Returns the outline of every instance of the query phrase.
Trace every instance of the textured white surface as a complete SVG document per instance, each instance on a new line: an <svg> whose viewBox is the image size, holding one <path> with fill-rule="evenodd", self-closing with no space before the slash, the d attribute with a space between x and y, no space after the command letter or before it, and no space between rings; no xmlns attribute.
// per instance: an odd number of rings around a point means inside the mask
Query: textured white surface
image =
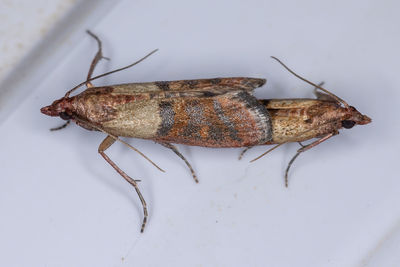
<svg viewBox="0 0 400 267"><path fill-rule="evenodd" d="M75 0L37 0L33 1L27 0L4 0L0 2L0 42L1 46L0 61L0 82L15 67L17 63L33 49L43 38L71 9L77 1Z"/></svg>
<svg viewBox="0 0 400 267"><path fill-rule="evenodd" d="M0 66L3 70L0 75L0 124L8 117L10 113L18 107L22 99L26 99L47 76L50 71L61 62L75 44L79 42L86 35L82 29L90 29L108 12L116 5L119 1L97 0L66 1L54 2L46 1L30 2L21 1L11 2L4 0L2 12L6 13L2 19L3 23L1 27L5 32L0 44L4 47Z"/></svg>
<svg viewBox="0 0 400 267"><path fill-rule="evenodd" d="M49 75L0 126L2 142L0 192L0 266L339 266L400 266L398 257L400 209L399 204L400 179L398 173L400 120L398 116L399 96L399 54L400 40L397 11L400 5L395 1L301 1L217 1L188 2L174 1L128 1L123 1L100 20L92 30L104 40L105 55L112 59L108 62L102 62L96 72L100 73L130 63L157 47L160 51L133 69L93 82L98 85L126 82L240 76L264 77L268 79L267 85L257 91L257 96L264 98L311 97L311 88L293 77L268 56L277 56L300 74L315 82L326 81L326 87L373 119L372 124L348 130L301 156L292 169L289 189L284 188L282 176L287 163L297 148L296 144L284 146L251 165L247 161L265 151L265 147L253 148L241 162L236 161L240 149L211 149L178 146L199 174L200 184L196 185L183 163L171 152L149 141L129 140L166 170L165 174L159 172L133 152L117 143L107 152L128 174L143 181L139 184L150 208L150 219L144 234L138 233L142 217L140 204L134 191L97 153L97 146L104 138L103 134L86 131L74 125L60 132L48 132L49 128L59 125L62 121L39 114L40 107L47 105L84 79L91 59L95 52L95 42L88 37L75 44Z"/></svg>

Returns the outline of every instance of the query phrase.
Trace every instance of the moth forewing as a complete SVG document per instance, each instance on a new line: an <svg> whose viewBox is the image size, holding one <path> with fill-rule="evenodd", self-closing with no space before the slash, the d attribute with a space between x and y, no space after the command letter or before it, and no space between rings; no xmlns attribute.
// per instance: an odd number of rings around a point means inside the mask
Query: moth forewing
<svg viewBox="0 0 400 267"><path fill-rule="evenodd" d="M239 91L217 96L200 98L198 97L174 98L163 100L160 104L160 113L162 120L162 124L158 131L155 140L163 142L169 142L189 145L211 147L239 147L263 144L271 139L271 127L268 113L265 107L259 103L254 97L245 92ZM253 105L255 100L258 105Z"/></svg>
<svg viewBox="0 0 400 267"><path fill-rule="evenodd" d="M159 97L179 96L180 95L175 93L183 92L185 94L193 92L204 92L205 95L212 95L223 94L232 91L245 91L252 92L254 89L264 85L266 81L265 79L242 77L234 77L230 78L218 78L206 79L188 80L166 81L160 81L141 83L130 83L113 85L113 90L112 94L147 94L157 98L156 94L160 95Z"/></svg>
<svg viewBox="0 0 400 267"><path fill-rule="evenodd" d="M339 106L337 103L329 101L312 99L271 99L264 102L271 117L273 134L272 135L272 143L278 144L280 143L295 142L299 142L324 135L328 133L333 132L341 128L340 123L335 117L338 113Z"/></svg>
<svg viewBox="0 0 400 267"><path fill-rule="evenodd" d="M68 99L68 104L73 111L75 116L88 123L97 125L107 132L116 136L121 136L156 140L162 142L172 142L193 145L216 147L237 147L262 144L270 140L271 134L269 115L265 107L254 97L250 94L254 87L265 83L265 79L243 78L218 78L216 79L203 79L195 83L191 80L164 82L163 85L156 85L161 82L134 84L129 84L95 88L91 88L75 96ZM172 91L156 90L156 87L169 88L175 89ZM150 92L139 93L148 87ZM190 88L189 84L194 84Z"/></svg>

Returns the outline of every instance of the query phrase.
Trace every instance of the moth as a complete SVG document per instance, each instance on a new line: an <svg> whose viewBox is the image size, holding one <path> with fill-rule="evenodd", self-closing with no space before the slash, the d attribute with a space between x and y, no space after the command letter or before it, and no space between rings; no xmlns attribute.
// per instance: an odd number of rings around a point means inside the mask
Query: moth
<svg viewBox="0 0 400 267"><path fill-rule="evenodd" d="M87 31L98 43L98 50L91 64L86 81L68 91L64 97L41 109L42 113L49 116L57 116L67 121L64 125L53 130L62 129L71 121L88 130L101 131L107 135L97 150L100 154L123 178L135 188L143 208L143 220L140 232L144 230L148 215L146 203L138 187L138 180L134 180L123 171L104 153L116 141L121 142L137 152L159 169L164 171L138 150L124 141L120 137L140 138L154 141L170 149L185 162L197 183L197 177L191 165L174 144L219 148L238 147L246 148L240 156L250 147L262 145L276 145L252 161L257 159L281 145L291 142L302 142L314 138L318 139L301 147L288 164L285 175L285 184L288 185L288 171L293 162L300 154L338 134L341 128L349 129L356 125L363 125L372 122L369 117L362 114L336 95L296 74L280 61L274 58L292 74L315 87L316 99L256 99L252 92L266 83L266 79L243 77L133 83L94 87L91 81L112 73L132 67L154 53L156 50L130 65L92 78L93 72L98 62L103 58L101 41L97 36ZM71 97L72 92L86 84L87 90Z"/></svg>

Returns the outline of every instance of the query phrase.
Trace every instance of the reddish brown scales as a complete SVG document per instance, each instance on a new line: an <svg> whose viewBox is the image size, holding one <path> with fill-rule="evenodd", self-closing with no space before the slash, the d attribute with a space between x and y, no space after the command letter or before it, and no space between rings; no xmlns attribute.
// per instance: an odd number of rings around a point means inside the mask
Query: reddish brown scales
<svg viewBox="0 0 400 267"><path fill-rule="evenodd" d="M258 103L250 109L248 101L254 97L244 92L239 92L221 96L198 98L178 98L162 101L162 108L160 105L160 113L163 121L173 121L173 123L168 123L162 124L155 139L160 142L181 143L179 144L212 147L238 147L259 145L271 139L271 128L267 110L263 106Z"/></svg>
<svg viewBox="0 0 400 267"><path fill-rule="evenodd" d="M205 79L189 80L169 81L154 82L161 90L168 91L198 91L196 90L205 91L216 91L227 90L231 91L236 90L240 90L251 91L255 88L259 87L265 84L265 79L261 79L242 77L236 77L232 78L221 78Z"/></svg>
<svg viewBox="0 0 400 267"><path fill-rule="evenodd" d="M57 115L61 112L66 113L71 118L87 129L93 129L93 125L113 135L151 139L164 142L169 142L212 147L231 147L252 146L264 143L271 139L271 129L268 111L250 94L255 88L264 84L266 80L262 79L236 77L238 78L223 78L130 84L125 84L90 88L79 94L70 98L63 98L54 102L51 106L41 109L48 115Z"/></svg>

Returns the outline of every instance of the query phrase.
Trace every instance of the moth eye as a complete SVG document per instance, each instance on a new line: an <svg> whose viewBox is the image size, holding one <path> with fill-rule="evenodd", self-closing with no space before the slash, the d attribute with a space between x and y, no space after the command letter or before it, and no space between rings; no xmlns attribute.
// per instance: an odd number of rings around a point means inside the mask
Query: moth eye
<svg viewBox="0 0 400 267"><path fill-rule="evenodd" d="M345 129L349 129L351 128L356 124L355 121L349 120L343 120L342 123L342 127L347 128Z"/></svg>
<svg viewBox="0 0 400 267"><path fill-rule="evenodd" d="M66 120L70 120L72 117L65 112L60 112L59 115L61 119Z"/></svg>

